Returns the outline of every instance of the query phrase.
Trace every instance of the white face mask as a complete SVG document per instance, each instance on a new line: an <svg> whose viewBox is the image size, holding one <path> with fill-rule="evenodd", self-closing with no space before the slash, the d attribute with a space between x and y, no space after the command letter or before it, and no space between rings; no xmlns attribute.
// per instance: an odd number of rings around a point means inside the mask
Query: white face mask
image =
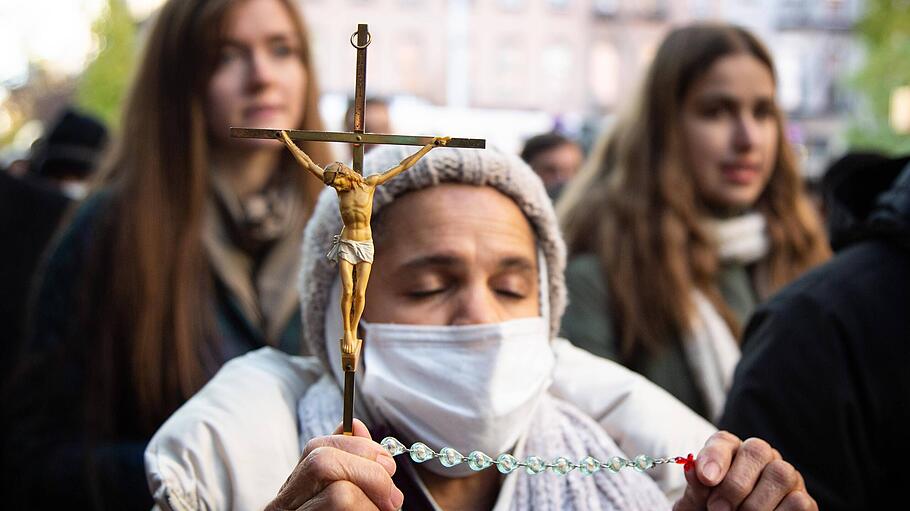
<svg viewBox="0 0 910 511"><path fill-rule="evenodd" d="M446 446L455 448L463 455L478 449L494 458L513 447L528 426L537 404L551 382L555 359L550 345L548 324L541 316L492 324L457 326L438 326L360 323L365 328L363 378L361 388L364 404L372 414L384 418L405 443L420 441L437 451ZM422 465L428 470L447 477L463 477L473 473L465 463L448 469L435 460Z"/></svg>

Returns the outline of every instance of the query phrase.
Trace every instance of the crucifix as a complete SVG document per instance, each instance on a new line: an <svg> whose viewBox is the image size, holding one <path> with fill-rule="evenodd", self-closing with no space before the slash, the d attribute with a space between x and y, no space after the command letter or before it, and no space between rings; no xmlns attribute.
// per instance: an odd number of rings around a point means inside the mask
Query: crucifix
<svg viewBox="0 0 910 511"><path fill-rule="evenodd" d="M339 342L344 373L343 410L343 433L350 436L353 431L354 378L363 341L357 337L357 330L365 302L365 292L373 261L373 246L370 225L373 197L376 188L412 166L434 147L485 148L485 140L477 139L396 135L365 133L364 128L366 69L366 50L372 40L366 24L358 24L358 28L349 41L357 50L353 132L324 132L318 131L247 128L230 128L231 137L240 138L260 138L281 140L304 168L325 184L335 189L339 198L339 207L344 226L340 234L336 235L328 257L338 264L342 285L341 306L344 336ZM364 144L386 144L423 146L420 150L384 172L363 177ZM292 140L353 143L353 160L351 169L338 161L323 168L316 164Z"/></svg>

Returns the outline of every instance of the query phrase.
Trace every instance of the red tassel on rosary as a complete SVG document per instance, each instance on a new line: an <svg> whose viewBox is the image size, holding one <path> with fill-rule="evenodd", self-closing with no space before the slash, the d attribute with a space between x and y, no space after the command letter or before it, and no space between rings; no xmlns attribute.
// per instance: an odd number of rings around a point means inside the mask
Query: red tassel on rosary
<svg viewBox="0 0 910 511"><path fill-rule="evenodd" d="M674 461L678 464L684 465L684 471L687 472L694 468L695 462L693 454L690 452L686 458L680 457L676 457Z"/></svg>

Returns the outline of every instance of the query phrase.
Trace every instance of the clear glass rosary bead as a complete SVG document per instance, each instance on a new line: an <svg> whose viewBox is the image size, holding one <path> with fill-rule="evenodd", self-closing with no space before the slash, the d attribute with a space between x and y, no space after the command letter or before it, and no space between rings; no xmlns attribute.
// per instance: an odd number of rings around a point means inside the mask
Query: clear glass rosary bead
<svg viewBox="0 0 910 511"><path fill-rule="evenodd" d="M614 456L607 462L606 466L611 472L616 473L620 471L626 464L626 460L618 456Z"/></svg>
<svg viewBox="0 0 910 511"><path fill-rule="evenodd" d="M642 472L654 466L654 462L653 458L643 454L638 456L634 460L634 467L637 471Z"/></svg>
<svg viewBox="0 0 910 511"><path fill-rule="evenodd" d="M406 447L399 441L393 437L385 437L381 442L381 444L387 451L393 457L403 453L407 451Z"/></svg>
<svg viewBox="0 0 910 511"><path fill-rule="evenodd" d="M500 472L504 474L508 474L515 470L518 466L518 459L510 454L501 454L497 460L497 467Z"/></svg>
<svg viewBox="0 0 910 511"><path fill-rule="evenodd" d="M439 459L441 464L446 467L452 467L458 465L464 461L464 456L459 453L458 451L453 448L449 447L444 447L439 454Z"/></svg>
<svg viewBox="0 0 910 511"><path fill-rule="evenodd" d="M530 456L525 460L526 470L528 474L537 474L546 470L546 465L542 459L536 456Z"/></svg>
<svg viewBox="0 0 910 511"><path fill-rule="evenodd" d="M472 451L468 456L468 463L470 468L475 471L479 471L488 468L492 463L492 458L480 451Z"/></svg>
<svg viewBox="0 0 910 511"><path fill-rule="evenodd" d="M411 459L418 463L422 463L433 458L435 453L429 447L424 444L420 442L416 442L411 446L410 455Z"/></svg>
<svg viewBox="0 0 910 511"><path fill-rule="evenodd" d="M580 465L580 471L585 475L592 475L600 469L600 462L596 459L591 456L588 456L581 460Z"/></svg>
<svg viewBox="0 0 910 511"><path fill-rule="evenodd" d="M568 459L564 457L559 457L554 460L552 465L553 471L559 475L565 475L575 468L572 463Z"/></svg>

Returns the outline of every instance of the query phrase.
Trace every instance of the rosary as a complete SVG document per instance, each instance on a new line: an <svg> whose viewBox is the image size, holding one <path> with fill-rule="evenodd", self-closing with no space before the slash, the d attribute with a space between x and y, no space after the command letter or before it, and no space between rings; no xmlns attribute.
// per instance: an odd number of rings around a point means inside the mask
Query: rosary
<svg viewBox="0 0 910 511"><path fill-rule="evenodd" d="M435 458L444 466L450 468L466 461L473 471L481 471L493 465L504 475L524 467L527 473L533 475L550 470L559 475L566 475L574 469L579 469L584 475L589 476L603 469L615 474L622 469L629 467L641 472L662 464L681 464L686 472L694 468L694 457L691 453L686 457L670 457L654 458L643 454L629 460L615 455L606 461L601 461L589 455L576 463L564 457L557 457L549 463L537 456L529 456L522 461L510 454L500 454L495 460L485 453L476 450L465 456L453 448L445 446L437 453L422 442L414 442L409 449L395 438L390 436L385 438L379 443L394 457L407 452L415 463L423 463Z"/></svg>

